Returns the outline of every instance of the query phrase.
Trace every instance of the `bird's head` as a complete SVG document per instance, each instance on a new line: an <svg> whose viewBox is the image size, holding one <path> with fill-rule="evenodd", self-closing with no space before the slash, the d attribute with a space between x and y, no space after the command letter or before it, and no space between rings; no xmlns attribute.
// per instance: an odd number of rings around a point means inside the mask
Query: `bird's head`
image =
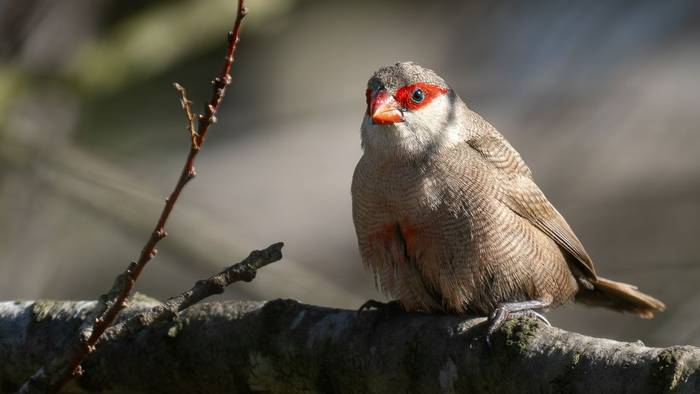
<svg viewBox="0 0 700 394"><path fill-rule="evenodd" d="M410 62L402 62L380 68L368 81L366 93L367 108L361 128L363 149L380 155L412 158L449 145L460 139L459 114L461 101L443 79L432 71Z"/></svg>

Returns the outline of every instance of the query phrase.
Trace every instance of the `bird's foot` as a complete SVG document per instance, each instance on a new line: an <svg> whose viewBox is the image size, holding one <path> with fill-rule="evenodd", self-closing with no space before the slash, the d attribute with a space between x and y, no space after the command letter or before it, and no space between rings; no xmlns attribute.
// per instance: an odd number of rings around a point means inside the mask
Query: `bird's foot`
<svg viewBox="0 0 700 394"><path fill-rule="evenodd" d="M551 326L548 320L541 314L534 310L545 308L551 305L551 301L539 300L530 300L530 301L507 303L499 304L489 316L487 321L488 327L487 326L486 342L490 347L492 343L492 338L495 333L503 324L507 320L512 317L526 316L542 320L546 324Z"/></svg>
<svg viewBox="0 0 700 394"><path fill-rule="evenodd" d="M375 309L381 311L397 312L404 311L400 304L397 300L393 300L386 303L372 299L370 299L361 305L357 311L359 313L370 310Z"/></svg>
<svg viewBox="0 0 700 394"><path fill-rule="evenodd" d="M551 324L546 317L542 314L533 310L523 310L525 311L514 312L509 315L509 318L523 317L527 317L539 320L546 324L546 325L551 327Z"/></svg>

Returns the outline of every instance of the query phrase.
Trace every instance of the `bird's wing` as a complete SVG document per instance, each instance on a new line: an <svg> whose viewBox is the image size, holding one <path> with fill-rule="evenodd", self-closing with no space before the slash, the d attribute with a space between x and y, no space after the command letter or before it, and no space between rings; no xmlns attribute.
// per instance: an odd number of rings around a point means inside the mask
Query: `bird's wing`
<svg viewBox="0 0 700 394"><path fill-rule="evenodd" d="M514 212L527 220L552 239L564 250L574 258L583 274L591 278L596 278L595 270L591 259L580 241L562 216L548 200L532 178L531 172L514 148L508 144L500 134L490 135L469 141L469 145L495 167L499 176L500 190L497 194L499 199Z"/></svg>
<svg viewBox="0 0 700 394"><path fill-rule="evenodd" d="M501 134L494 130L493 132L480 136L469 141L470 147L480 153L485 159L499 170L509 174L518 174L529 178L533 178L529 168L525 163L519 154L505 139Z"/></svg>

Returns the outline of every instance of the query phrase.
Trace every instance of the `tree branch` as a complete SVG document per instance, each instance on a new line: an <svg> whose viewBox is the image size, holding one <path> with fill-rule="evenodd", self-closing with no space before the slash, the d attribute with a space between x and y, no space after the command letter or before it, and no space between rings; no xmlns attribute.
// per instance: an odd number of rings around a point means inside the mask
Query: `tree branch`
<svg viewBox="0 0 700 394"><path fill-rule="evenodd" d="M206 279L197 281L191 289L177 296L172 297L165 302L154 307L150 310L136 315L109 328L101 338L99 343L128 335L132 335L147 326L168 319L172 319L179 313L209 296L222 293L231 284L240 281L250 282L255 278L257 270L282 258L282 251L283 243L279 242L271 245L263 250L255 250L244 260L227 268L221 272Z"/></svg>
<svg viewBox="0 0 700 394"><path fill-rule="evenodd" d="M194 305L172 320L149 325L135 334L109 339L85 361L85 374L72 383L71 391L206 392L362 392L373 393L396 392L595 392L599 393L618 392L651 393L666 392L696 392L700 387L700 349L693 347L649 348L640 343L627 343L589 337L546 326L537 321L523 318L508 321L496 335L492 349L485 346L483 318L465 320L456 316L411 314L376 311L356 312L301 304L287 299L267 302L220 302ZM67 334L79 327L91 302L24 301L0 303L0 379L3 391L12 390L28 372L60 353ZM122 314L129 317L150 309L154 303L136 301Z"/></svg>
<svg viewBox="0 0 700 394"><path fill-rule="evenodd" d="M191 109L191 101L187 98L185 89L178 84L174 84L181 96L181 104L187 120L187 128L191 137L191 146L186 160L176 184L166 201L154 229L142 250L137 261L131 262L123 273L118 276L109 292L101 296L91 315L78 329L77 339L66 345L64 352L50 360L27 379L20 389L19 393L46 392L52 393L58 391L72 378L83 373L81 363L90 353L94 352L101 335L110 327L120 312L126 305L126 301L141 273L147 264L157 253L156 245L167 236L165 227L172 211L183 189L196 175L194 162L204 142L210 126L216 122L216 114L223 100L226 88L232 82L230 73L234 59L234 54L237 47L242 20L248 12L243 0L238 0L238 7L233 29L229 32L227 48L223 66L217 77L212 81L213 92L203 114L198 115L198 129L194 130L194 115Z"/></svg>

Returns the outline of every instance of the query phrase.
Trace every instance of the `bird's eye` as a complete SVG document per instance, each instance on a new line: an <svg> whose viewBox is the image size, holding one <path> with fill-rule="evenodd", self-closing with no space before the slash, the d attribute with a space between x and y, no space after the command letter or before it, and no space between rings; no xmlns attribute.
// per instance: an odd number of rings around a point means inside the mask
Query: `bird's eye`
<svg viewBox="0 0 700 394"><path fill-rule="evenodd" d="M412 94L412 100L416 103L421 103L425 98L425 94L423 90L419 88L415 90L414 90Z"/></svg>
<svg viewBox="0 0 700 394"><path fill-rule="evenodd" d="M420 109L425 107L438 97L448 93L448 89L439 86L426 83L417 83L415 84L407 85L402 87L397 90L394 96L396 100L405 110L412 111Z"/></svg>

